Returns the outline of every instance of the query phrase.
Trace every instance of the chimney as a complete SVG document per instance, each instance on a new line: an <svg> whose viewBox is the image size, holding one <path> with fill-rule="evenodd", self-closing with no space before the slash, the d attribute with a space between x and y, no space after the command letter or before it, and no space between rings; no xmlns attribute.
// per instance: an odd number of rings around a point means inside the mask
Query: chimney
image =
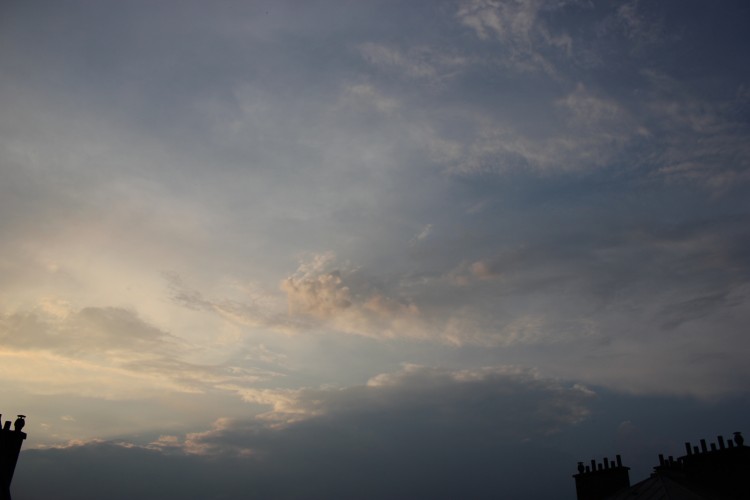
<svg viewBox="0 0 750 500"><path fill-rule="evenodd" d="M616 461L611 462L608 458L604 458L603 463L597 464L595 460L591 460L591 468L583 467L583 462L580 462L578 467L579 473L573 476L576 484L577 500L600 500L622 489L630 487L629 472L629 468L622 465L621 457L617 454Z"/></svg>
<svg viewBox="0 0 750 500"><path fill-rule="evenodd" d="M6 421L0 433L0 500L11 500L10 490L10 486L23 442L26 438L26 433L21 430L25 424L25 415L19 415L15 422L15 428L11 431L11 421Z"/></svg>

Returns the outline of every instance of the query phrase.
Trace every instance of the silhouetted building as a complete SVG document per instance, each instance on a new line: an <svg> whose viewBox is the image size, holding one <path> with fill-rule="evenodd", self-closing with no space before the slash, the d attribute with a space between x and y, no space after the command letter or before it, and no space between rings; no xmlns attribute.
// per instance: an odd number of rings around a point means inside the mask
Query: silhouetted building
<svg viewBox="0 0 750 500"><path fill-rule="evenodd" d="M27 435L22 430L25 424L25 415L19 415L13 425L14 429L11 431L11 421L6 421L0 432L0 500L11 500L10 490L10 486L21 448L23 440L25 440Z"/></svg>
<svg viewBox="0 0 750 500"><path fill-rule="evenodd" d="M595 460L592 460L590 465L586 465L582 462L578 463L578 474L574 475L578 500L601 500L614 493L630 486L629 475L629 468L622 465L621 456L616 454L616 461L610 462L608 458L604 458L603 462L597 464Z"/></svg>
<svg viewBox="0 0 750 500"><path fill-rule="evenodd" d="M711 443L709 447L704 439L700 440L700 446L694 446L687 442L685 444L686 455L676 458L659 455L659 465L655 467L650 477L632 486L629 482L629 468L623 466L619 454L616 463L611 463L606 459L598 465L593 459L590 466L578 463L578 474L574 475L578 500L702 500L743 500L750 499L750 448L744 445L744 439L740 432L735 432L733 438L726 441L719 435L716 443Z"/></svg>

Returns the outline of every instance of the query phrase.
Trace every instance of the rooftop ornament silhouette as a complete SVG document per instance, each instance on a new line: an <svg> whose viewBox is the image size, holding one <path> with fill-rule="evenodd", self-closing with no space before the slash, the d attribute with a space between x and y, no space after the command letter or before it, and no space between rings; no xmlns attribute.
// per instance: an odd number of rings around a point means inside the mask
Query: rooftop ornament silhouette
<svg viewBox="0 0 750 500"><path fill-rule="evenodd" d="M28 437L26 433L22 431L25 425L25 415L18 415L11 431L11 420L6 421L0 431L0 500L11 500L10 486L16 466L23 441Z"/></svg>

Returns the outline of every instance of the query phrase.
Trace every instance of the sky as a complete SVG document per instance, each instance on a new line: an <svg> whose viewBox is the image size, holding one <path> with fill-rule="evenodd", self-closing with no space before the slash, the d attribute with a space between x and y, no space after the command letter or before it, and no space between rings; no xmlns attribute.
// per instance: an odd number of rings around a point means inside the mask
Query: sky
<svg viewBox="0 0 750 500"><path fill-rule="evenodd" d="M750 419L750 121L750 5L743 1L667 0L246 1L5 1L0 6L0 408L5 419L27 414L27 437L11 490L17 500L299 498L575 498L576 463L621 454L634 482L647 476L659 453L680 455L684 442L739 432Z"/></svg>

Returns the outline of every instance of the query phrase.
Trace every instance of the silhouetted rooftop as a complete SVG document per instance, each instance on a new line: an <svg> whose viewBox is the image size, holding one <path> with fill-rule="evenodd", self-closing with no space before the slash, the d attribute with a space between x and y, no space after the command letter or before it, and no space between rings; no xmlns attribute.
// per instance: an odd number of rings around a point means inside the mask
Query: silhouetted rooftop
<svg viewBox="0 0 750 500"><path fill-rule="evenodd" d="M578 500L740 500L750 498L750 449L744 445L744 439L740 432L735 432L733 439L726 440L721 436L717 436L717 443L709 444L702 438L698 447L686 441L685 446L686 455L676 458L659 455L659 465L655 467L650 477L630 487L629 481L629 469L623 466L618 454L616 465L605 458L603 465L592 461L590 466L584 466L582 461L578 465L579 473L574 475Z"/></svg>
<svg viewBox="0 0 750 500"><path fill-rule="evenodd" d="M607 497L606 500L632 500L637 499L662 500L705 500L705 496L700 495L667 476L659 475L653 475L647 479Z"/></svg>

